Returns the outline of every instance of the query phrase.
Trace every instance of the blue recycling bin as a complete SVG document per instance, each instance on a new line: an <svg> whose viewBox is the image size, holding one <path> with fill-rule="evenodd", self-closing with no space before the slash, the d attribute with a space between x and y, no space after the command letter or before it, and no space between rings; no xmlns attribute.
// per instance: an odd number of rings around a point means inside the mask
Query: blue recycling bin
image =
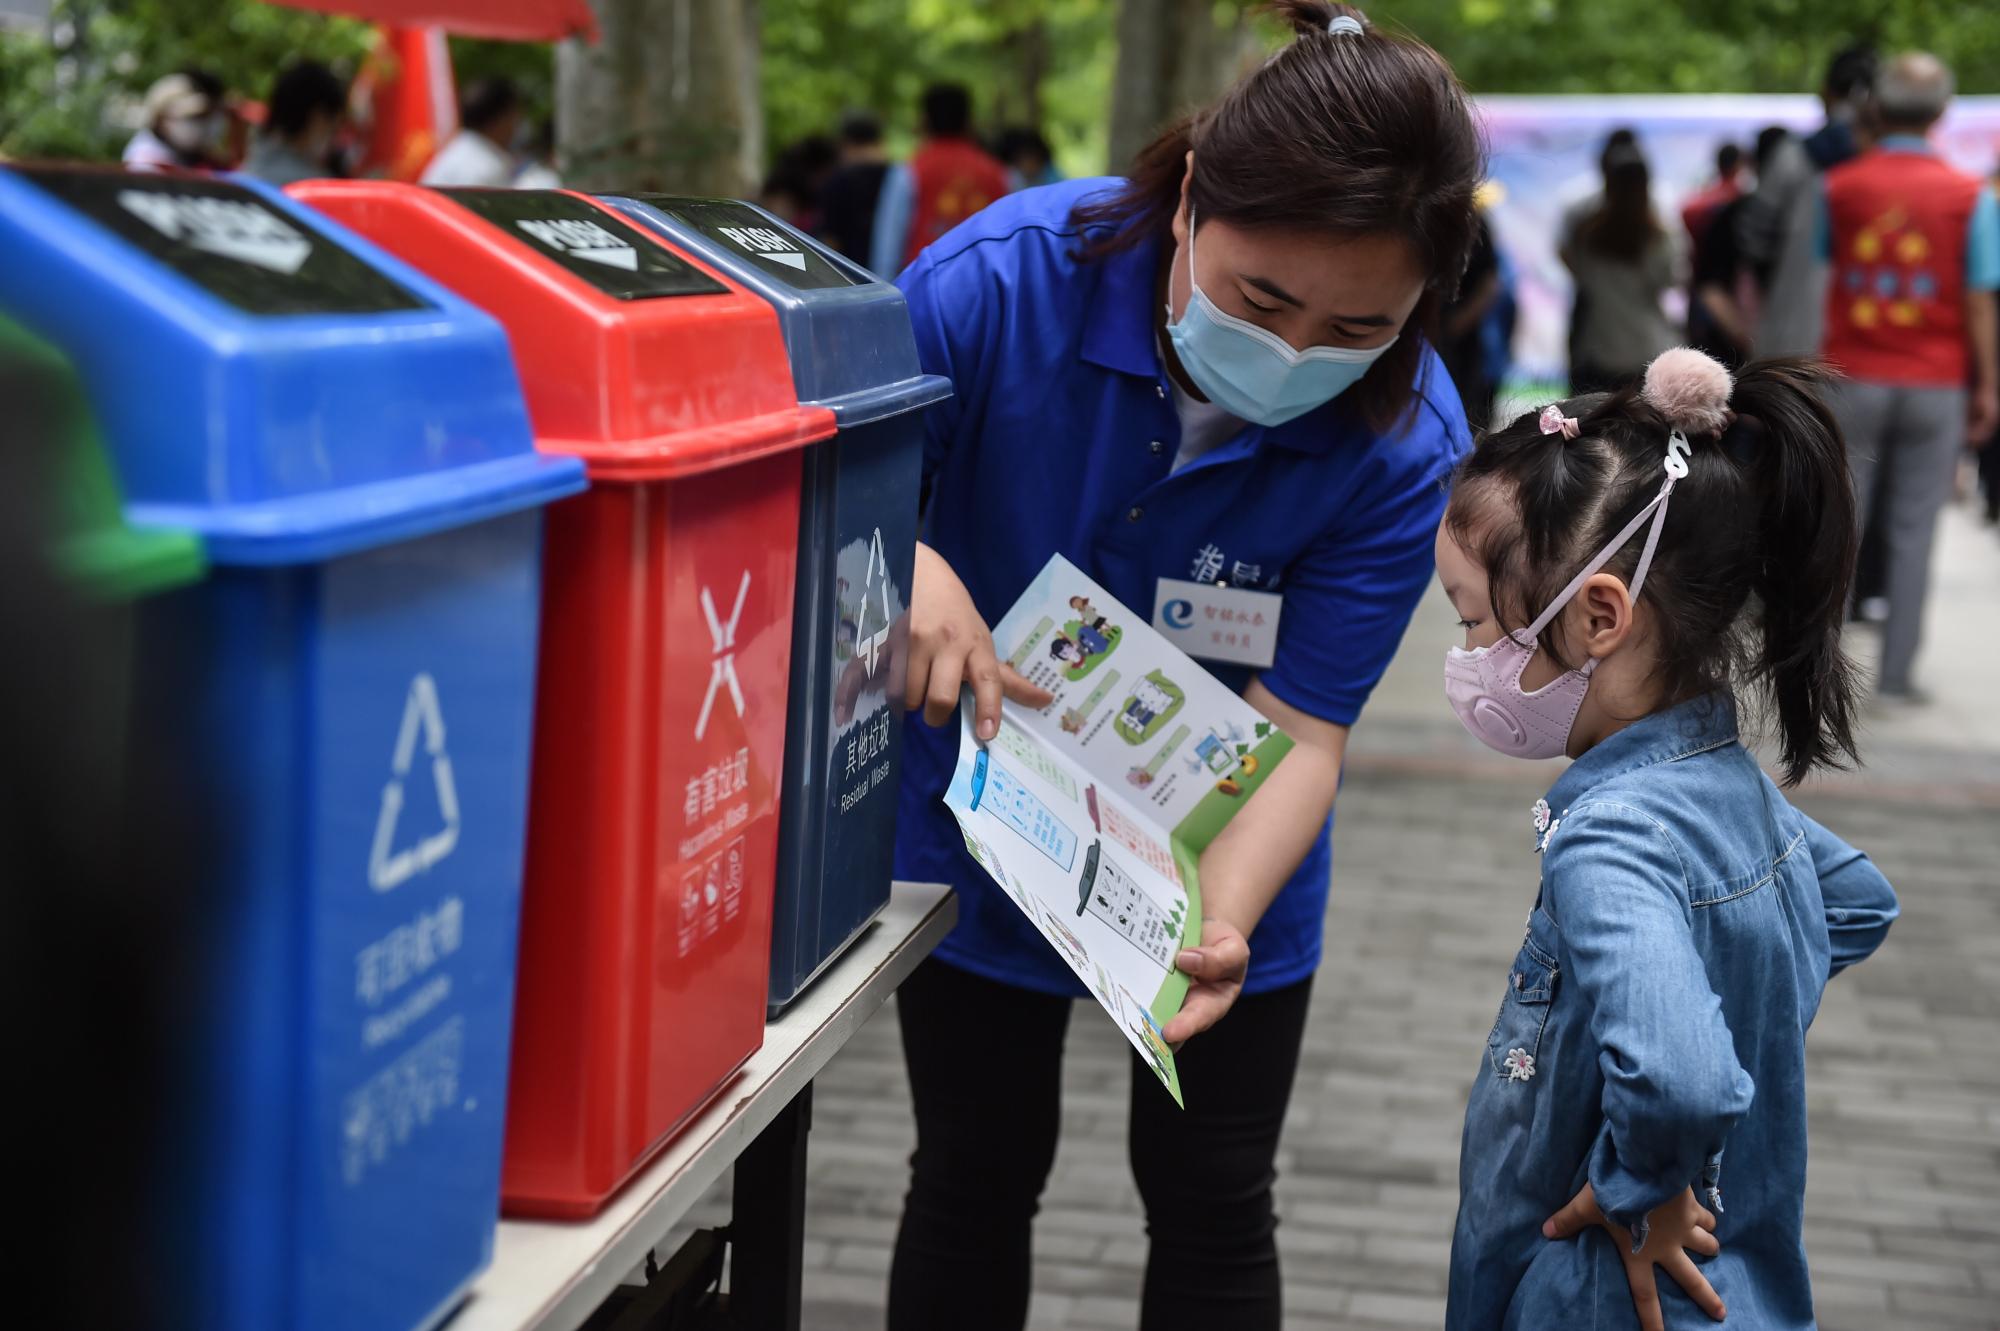
<svg viewBox="0 0 2000 1331"><path fill-rule="evenodd" d="M775 1016L869 924L887 902L892 872L907 650L907 605L914 564L923 442L922 409L950 395L949 380L921 372L904 298L895 288L748 203L643 195L605 201L756 291L777 309L799 401L832 409L839 429L833 439L805 452L792 643L792 663L772 943L769 1010Z"/></svg>
<svg viewBox="0 0 2000 1331"><path fill-rule="evenodd" d="M497 1208L536 651L541 506L585 485L578 462L538 456L505 337L497 323L406 266L265 187L238 180L27 167L0 170L0 308L61 349L79 368L135 525L191 530L206 544L208 578L142 603L136 707L172 710L190 737L176 760L207 788L220 823L210 854L202 1049L173 1229L196 1304L187 1323L213 1331L401 1331L442 1321L491 1255Z"/></svg>

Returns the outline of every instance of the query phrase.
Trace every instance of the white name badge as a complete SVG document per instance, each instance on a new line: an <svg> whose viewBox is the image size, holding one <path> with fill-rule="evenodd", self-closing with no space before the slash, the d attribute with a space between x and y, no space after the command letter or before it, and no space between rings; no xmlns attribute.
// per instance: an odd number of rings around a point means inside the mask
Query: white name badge
<svg viewBox="0 0 2000 1331"><path fill-rule="evenodd" d="M1283 597L1279 594L1162 577L1158 582L1152 625L1189 656L1262 668L1272 664Z"/></svg>

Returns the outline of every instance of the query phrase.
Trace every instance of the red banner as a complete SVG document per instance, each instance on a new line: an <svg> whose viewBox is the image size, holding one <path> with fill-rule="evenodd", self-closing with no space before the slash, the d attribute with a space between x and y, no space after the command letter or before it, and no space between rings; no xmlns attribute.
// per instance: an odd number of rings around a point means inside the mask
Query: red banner
<svg viewBox="0 0 2000 1331"><path fill-rule="evenodd" d="M359 165L363 173L413 182L457 127L457 100L449 52L443 32L435 28L390 28L382 31L376 46L355 80L350 102L357 128L365 137L366 152Z"/></svg>
<svg viewBox="0 0 2000 1331"><path fill-rule="evenodd" d="M463 36L530 41L553 41L577 34L594 41L597 33L594 17L587 0L270 0L286 6L360 18L392 26L411 27L433 26Z"/></svg>

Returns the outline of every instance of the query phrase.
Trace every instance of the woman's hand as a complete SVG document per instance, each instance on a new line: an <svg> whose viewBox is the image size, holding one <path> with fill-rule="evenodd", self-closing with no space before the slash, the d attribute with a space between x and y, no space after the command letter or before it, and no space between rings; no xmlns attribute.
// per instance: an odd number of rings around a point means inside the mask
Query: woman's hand
<svg viewBox="0 0 2000 1331"><path fill-rule="evenodd" d="M998 732L1002 698L1033 708L1046 707L1054 697L998 660L991 634L965 587L943 558L923 543L918 543L913 583L905 705L911 710L923 706L926 721L933 726L945 725L959 707L961 688L971 687L975 702L975 732L981 741L991 740Z"/></svg>
<svg viewBox="0 0 2000 1331"><path fill-rule="evenodd" d="M1227 922L1210 915L1203 920L1202 944L1199 949L1183 949L1176 959L1177 968L1193 980L1181 1009L1163 1029L1161 1038L1174 1047L1218 1022L1239 997L1248 968L1250 952L1243 932Z"/></svg>
<svg viewBox="0 0 2000 1331"><path fill-rule="evenodd" d="M1719 1322L1725 1318L1725 1304L1688 1255L1688 1249L1713 1258L1721 1249L1714 1233L1716 1217L1697 1202L1691 1188L1647 1215L1647 1240L1636 1254L1631 1249L1631 1231L1607 1221L1596 1203L1592 1186L1587 1182L1577 1196L1543 1224L1545 1238L1565 1239L1595 1224L1607 1229L1622 1260L1643 1331L1665 1331L1653 1267L1660 1266L1707 1315Z"/></svg>
<svg viewBox="0 0 2000 1331"><path fill-rule="evenodd" d="M909 613L906 609L903 615L892 627L874 662L859 654L849 659L837 678L834 702L835 725L844 726L850 722L858 709L862 698L870 694L884 693L895 671L898 654L906 649Z"/></svg>

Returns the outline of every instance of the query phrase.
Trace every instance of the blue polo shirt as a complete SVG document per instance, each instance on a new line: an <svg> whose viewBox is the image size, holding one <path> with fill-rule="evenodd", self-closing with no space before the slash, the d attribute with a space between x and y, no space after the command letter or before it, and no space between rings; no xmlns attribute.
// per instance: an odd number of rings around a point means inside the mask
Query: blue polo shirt
<svg viewBox="0 0 2000 1331"><path fill-rule="evenodd" d="M1439 358L1426 349L1415 406L1391 434L1375 434L1334 402L1276 428L1253 426L1170 476L1180 430L1155 333L1161 241L1153 240L1099 262L1083 262L1070 213L1079 200L1119 183L1098 178L1026 190L999 201L928 248L902 276L923 370L952 378L955 394L928 410L925 539L955 569L988 623L998 622L1054 552L1063 554L1138 614L1151 615L1159 578L1219 579L1284 595L1275 662L1261 676L1274 695L1315 717L1351 725L1389 661L1433 570L1433 543L1451 467L1470 445L1462 408ZM899 878L950 883L960 892L960 922L936 952L948 964L1043 993L1084 993L1064 962L969 855L942 798L956 759L958 727L930 728L915 716L907 729L896 860ZM1318 965L1331 869L1330 822L1252 935L1248 992L1301 981ZM1252 671L1204 662L1214 674L1240 691Z"/></svg>

